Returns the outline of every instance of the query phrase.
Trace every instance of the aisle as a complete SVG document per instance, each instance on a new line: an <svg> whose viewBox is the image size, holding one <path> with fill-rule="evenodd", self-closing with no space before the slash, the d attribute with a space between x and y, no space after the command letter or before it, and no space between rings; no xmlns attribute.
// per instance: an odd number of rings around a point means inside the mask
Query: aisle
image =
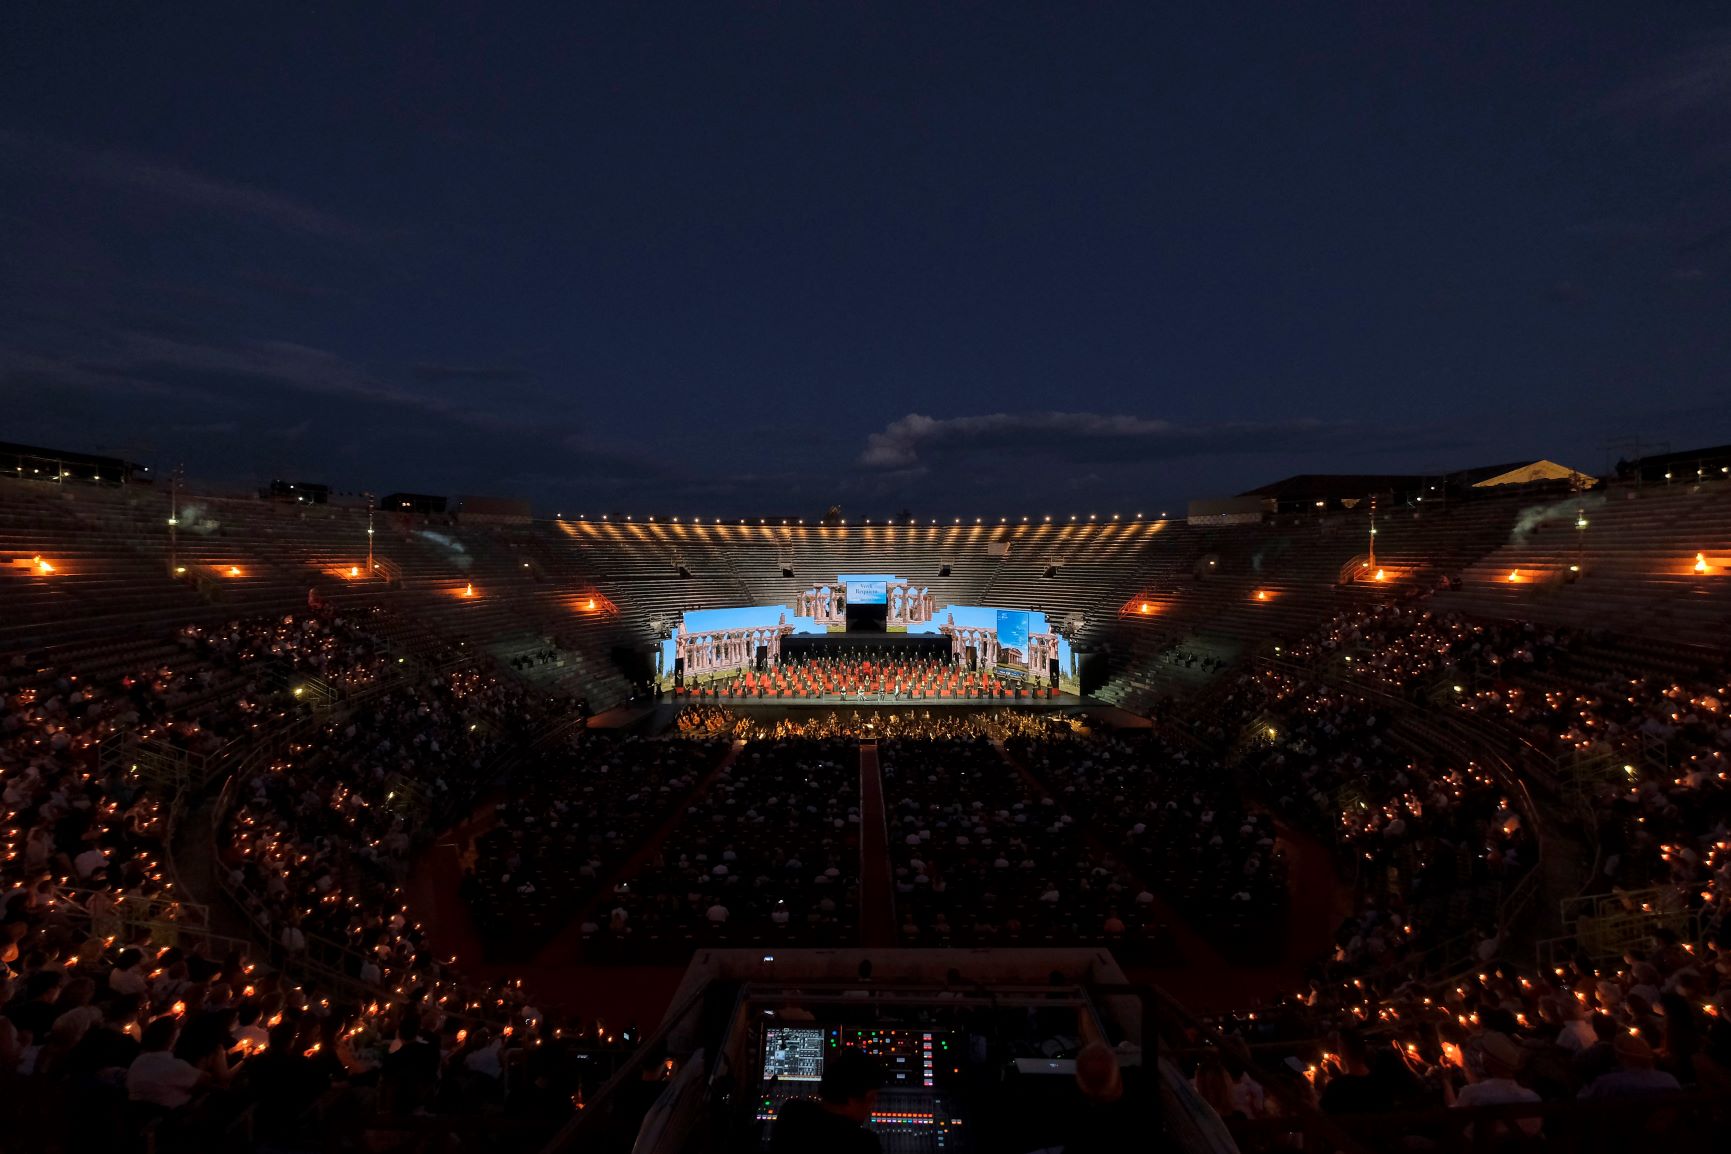
<svg viewBox="0 0 1731 1154"><path fill-rule="evenodd" d="M893 887L887 838L886 813L877 744L874 740L859 745L861 818L859 839L861 859L860 882L861 944L869 948L894 948L897 944L893 897Z"/></svg>

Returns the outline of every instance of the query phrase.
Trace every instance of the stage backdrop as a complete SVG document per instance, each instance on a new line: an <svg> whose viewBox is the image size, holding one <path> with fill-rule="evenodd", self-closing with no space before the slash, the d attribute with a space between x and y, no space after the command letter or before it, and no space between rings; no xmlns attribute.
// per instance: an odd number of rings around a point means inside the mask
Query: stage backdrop
<svg viewBox="0 0 1731 1154"><path fill-rule="evenodd" d="M779 659L782 639L791 635L846 631L849 604L865 604L890 633L939 634L949 637L953 659L965 662L971 648L980 667L1046 684L1052 659L1058 661L1059 687L1065 693L1080 693L1076 654L1067 640L1056 635L1043 612L1010 607L938 604L929 588L891 574L838 574L835 581L811 586L796 595L794 604L749 606L686 612L676 637L660 646L658 676L663 685L671 685L676 656L684 656L688 682L753 666L761 653L770 664Z"/></svg>
<svg viewBox="0 0 1731 1154"><path fill-rule="evenodd" d="M1059 665L1059 689L1065 693L1080 692L1076 657L1069 641L1053 632L1043 612L1000 607L951 604L937 609L933 620L908 626L908 632L950 634L956 660L965 660L969 646L975 649L980 666L997 668L1001 674L1047 683L1050 659L1056 658Z"/></svg>
<svg viewBox="0 0 1731 1154"><path fill-rule="evenodd" d="M660 647L658 679L663 686L671 686L676 656L685 656L687 681L703 675L744 668L755 663L759 646L765 648L771 664L778 658L780 639L792 633L819 633L824 631L812 617L798 617L784 604L687 611L674 638L664 641Z"/></svg>

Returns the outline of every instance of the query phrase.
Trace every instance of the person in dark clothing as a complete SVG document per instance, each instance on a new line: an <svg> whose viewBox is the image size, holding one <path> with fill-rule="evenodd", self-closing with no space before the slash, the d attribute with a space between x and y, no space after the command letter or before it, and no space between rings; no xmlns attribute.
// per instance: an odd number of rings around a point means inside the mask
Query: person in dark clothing
<svg viewBox="0 0 1731 1154"><path fill-rule="evenodd" d="M425 1036L412 1006L405 1008L398 1033L400 1044L396 1050L386 1055L381 1068L381 1088L386 1091L393 1110L397 1115L408 1115L427 1105L438 1080L440 1065L440 1051L434 1040Z"/></svg>
<svg viewBox="0 0 1731 1154"><path fill-rule="evenodd" d="M38 1046L46 1041L54 1020L60 1011L56 1003L63 977L59 972L43 970L29 975L22 992L5 1007L4 1013L20 1031L27 1031Z"/></svg>
<svg viewBox="0 0 1731 1154"><path fill-rule="evenodd" d="M1075 1079L1083 1101L1063 1144L1064 1154L1112 1154L1117 1151L1161 1149L1164 1143L1140 1093L1141 1086L1134 1084L1120 1064L1118 1054L1106 1043L1097 1041L1083 1048L1076 1058Z"/></svg>
<svg viewBox="0 0 1731 1154"><path fill-rule="evenodd" d="M1387 1086L1371 1070L1367 1048L1363 1039L1356 1031L1344 1030L1339 1035L1339 1057L1341 1072L1330 1079L1319 1100L1320 1109L1327 1114L1360 1114L1385 1112L1392 1108Z"/></svg>
<svg viewBox="0 0 1731 1154"><path fill-rule="evenodd" d="M267 1044L261 1051L245 1059L242 1069L245 1080L255 1099L255 1121L261 1136L276 1138L293 1133L305 1113L328 1087L297 1043L302 1029L300 1022L285 1019L270 1029Z"/></svg>
<svg viewBox="0 0 1731 1154"><path fill-rule="evenodd" d="M882 1154L878 1136L865 1128L883 1081L883 1071L876 1060L860 1050L849 1047L827 1059L820 1085L820 1099L792 1099L783 1104L772 1133L771 1154Z"/></svg>
<svg viewBox="0 0 1731 1154"><path fill-rule="evenodd" d="M89 1029L69 1053L63 1067L73 1078L95 1078L108 1071L116 1075L123 1074L140 1052L139 1043L127 1032L135 1024L140 1008L139 998L129 996L113 999L104 1010L104 1023Z"/></svg>

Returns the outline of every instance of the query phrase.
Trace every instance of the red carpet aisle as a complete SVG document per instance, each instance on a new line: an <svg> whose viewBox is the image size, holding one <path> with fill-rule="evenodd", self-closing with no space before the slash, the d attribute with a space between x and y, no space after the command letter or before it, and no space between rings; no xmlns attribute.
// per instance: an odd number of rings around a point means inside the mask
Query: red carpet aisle
<svg viewBox="0 0 1731 1154"><path fill-rule="evenodd" d="M886 815L877 745L875 741L861 744L859 753L861 814L860 842L861 862L861 945L872 948L887 948L897 945L893 900L893 888L887 839Z"/></svg>

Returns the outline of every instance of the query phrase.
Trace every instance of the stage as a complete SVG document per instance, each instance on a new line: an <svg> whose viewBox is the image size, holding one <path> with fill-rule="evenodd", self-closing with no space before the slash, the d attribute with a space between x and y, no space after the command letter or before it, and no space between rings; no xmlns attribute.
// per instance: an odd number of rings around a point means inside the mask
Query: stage
<svg viewBox="0 0 1731 1154"><path fill-rule="evenodd" d="M835 717L865 721L898 715L904 718L923 715L960 719L973 715L1009 712L1036 714L1060 714L1085 719L1087 725L1111 729L1148 729L1149 720L1112 705L1068 695L1043 704L1004 705L978 701L956 701L945 704L901 701L874 702L857 698L827 702L792 702L780 700L746 704L711 703L766 727L781 721L806 722L821 718L826 713ZM684 705L665 698L652 709L638 712L633 725L641 733L656 734L670 731Z"/></svg>
<svg viewBox="0 0 1731 1154"><path fill-rule="evenodd" d="M812 708L865 707L891 709L992 709L1045 710L1073 708L1098 704L1090 699L1072 694L1058 694L1051 696L962 697L958 696L910 697L905 694L837 693L797 697L732 696L689 693L678 696L668 695L662 703L676 708L687 705L717 706L742 711L765 708Z"/></svg>

